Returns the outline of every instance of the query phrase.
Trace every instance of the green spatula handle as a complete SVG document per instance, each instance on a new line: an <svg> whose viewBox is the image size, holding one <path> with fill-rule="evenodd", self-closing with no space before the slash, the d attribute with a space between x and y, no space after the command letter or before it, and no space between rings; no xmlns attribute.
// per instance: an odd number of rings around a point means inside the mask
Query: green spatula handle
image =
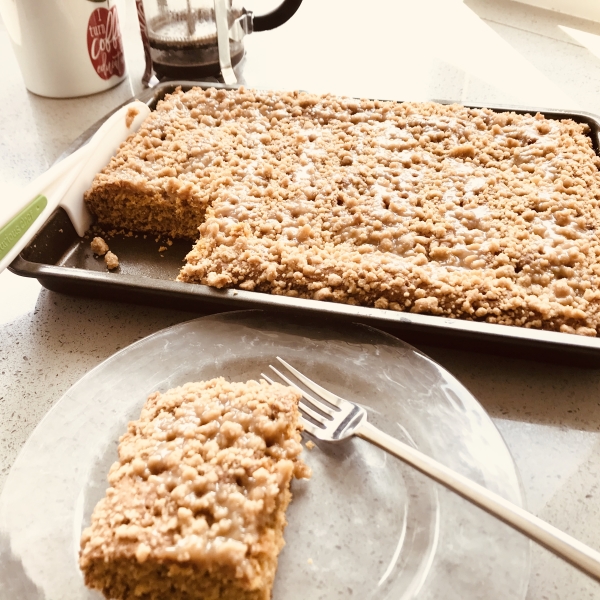
<svg viewBox="0 0 600 600"><path fill-rule="evenodd" d="M39 195L5 225L0 230L0 260L3 259L39 216L48 203L47 199L44 195Z"/></svg>

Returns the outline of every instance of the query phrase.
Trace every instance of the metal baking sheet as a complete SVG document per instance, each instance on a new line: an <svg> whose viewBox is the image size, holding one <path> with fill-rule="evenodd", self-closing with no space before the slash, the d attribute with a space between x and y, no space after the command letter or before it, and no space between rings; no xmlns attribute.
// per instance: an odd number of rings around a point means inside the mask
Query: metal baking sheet
<svg viewBox="0 0 600 600"><path fill-rule="evenodd" d="M116 236L110 240L111 249L119 256L120 266L118 273L107 272L104 262L94 257L89 245L90 240L79 238L64 210L59 207L38 234L9 267L12 272L22 276L37 278L44 287L57 292L179 308L204 313L221 310L259 308L269 311L296 313L297 318L339 320L340 326L349 321L367 323L395 334L418 347L436 345L564 362L585 366L600 366L600 339L556 332L530 329L472 321L294 298L231 289L221 290L198 284L188 284L174 281L191 245L189 241L176 240L166 251L158 252L163 242L150 235ZM547 118L568 119L589 124L594 150L600 155L600 120L592 114L521 107L499 106L487 108L499 111L511 110L520 113L542 112ZM153 109L159 100L179 86L186 90L193 86L230 88L221 84L183 81L162 83L139 98ZM102 119L75 141L67 153L74 151L94 133L104 120Z"/></svg>

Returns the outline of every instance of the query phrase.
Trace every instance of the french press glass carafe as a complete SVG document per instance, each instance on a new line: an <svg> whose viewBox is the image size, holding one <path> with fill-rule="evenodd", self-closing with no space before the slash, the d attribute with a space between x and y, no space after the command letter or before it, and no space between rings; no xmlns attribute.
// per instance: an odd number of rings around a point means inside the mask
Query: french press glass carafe
<svg viewBox="0 0 600 600"><path fill-rule="evenodd" d="M262 15L255 15L238 4L237 0L143 0L143 10L145 17L147 38L154 70L158 78L193 79L220 74L223 58L219 59L219 42L229 38L229 55L232 66L238 63L244 55L243 37L249 33L273 29L286 22L298 9L303 0L285 0L272 12ZM221 23L225 24L226 33Z"/></svg>

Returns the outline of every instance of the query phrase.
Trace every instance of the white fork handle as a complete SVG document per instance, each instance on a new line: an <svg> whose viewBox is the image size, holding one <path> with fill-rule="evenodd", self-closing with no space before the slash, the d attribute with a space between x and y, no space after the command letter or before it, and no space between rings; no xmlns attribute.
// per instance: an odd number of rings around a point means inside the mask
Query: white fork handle
<svg viewBox="0 0 600 600"><path fill-rule="evenodd" d="M418 470L504 522L600 582L600 553L546 522L466 477L441 464L435 460L410 446L381 431L365 420L354 433L356 435L378 446L399 458Z"/></svg>

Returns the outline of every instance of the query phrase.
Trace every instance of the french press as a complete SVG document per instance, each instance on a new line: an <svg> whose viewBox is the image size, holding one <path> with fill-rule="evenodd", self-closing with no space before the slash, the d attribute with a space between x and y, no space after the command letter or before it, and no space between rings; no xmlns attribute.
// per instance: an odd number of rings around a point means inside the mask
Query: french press
<svg viewBox="0 0 600 600"><path fill-rule="evenodd" d="M299 8L302 0L285 0L271 12L263 15L255 15L238 4L237 0L142 0L138 5L138 10L143 6L140 22L145 18L145 32L146 40L155 73L159 79L195 79L222 74L226 83L236 83L232 67L239 63L244 54L243 37L250 33L274 29L289 20Z"/></svg>

